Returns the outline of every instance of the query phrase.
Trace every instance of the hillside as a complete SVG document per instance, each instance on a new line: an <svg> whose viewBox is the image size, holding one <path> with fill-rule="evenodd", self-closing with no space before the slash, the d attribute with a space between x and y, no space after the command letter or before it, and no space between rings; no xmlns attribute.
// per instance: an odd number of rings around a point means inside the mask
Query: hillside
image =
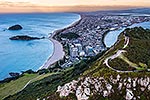
<svg viewBox="0 0 150 100"><path fill-rule="evenodd" d="M116 72L131 72L148 71L150 68L150 51L149 53L150 47L150 43L149 45L150 39L150 30L146 29L146 30L141 27L136 27L130 29L128 28L119 35L118 40L113 47L112 47L98 60L93 64L93 67L92 67L87 71L84 73L87 74L93 72L94 72L93 75L97 73L98 73L99 70L95 70L98 68L98 69L103 68L107 68L111 69Z"/></svg>
<svg viewBox="0 0 150 100"><path fill-rule="evenodd" d="M149 71L150 67L150 43L149 45L150 39L150 30L140 27L136 27L129 29L129 28L122 32L118 38L118 41L108 50L104 54L100 54L95 57L88 60L83 60L79 63L66 69L62 70L40 80L35 81L30 84L24 89L18 93L8 97L4 100L36 100L40 99L53 100L106 100L122 100L126 99L129 100L133 99L150 100L150 75Z"/></svg>

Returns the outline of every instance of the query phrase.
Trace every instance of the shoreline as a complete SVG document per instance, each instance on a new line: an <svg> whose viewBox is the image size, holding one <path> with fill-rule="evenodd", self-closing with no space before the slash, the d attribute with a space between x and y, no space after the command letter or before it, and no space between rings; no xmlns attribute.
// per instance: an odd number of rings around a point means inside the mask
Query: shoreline
<svg viewBox="0 0 150 100"><path fill-rule="evenodd" d="M41 69L46 69L50 66L57 62L59 60L63 58L65 54L63 48L62 44L56 40L51 37L49 37L49 40L53 43L54 49L52 55L49 57L48 58L46 61L38 70Z"/></svg>
<svg viewBox="0 0 150 100"><path fill-rule="evenodd" d="M62 44L60 44L62 43L58 41L56 37L55 39L55 35L56 35L61 32L72 27L73 27L79 23L80 23L80 22L82 19L82 15L79 14L79 19L78 19L71 24L61 29L56 30L52 32L51 36L47 38L53 43L54 49L52 55L48 57L48 58L45 62L38 70L42 69L46 69L50 67L50 66L54 64L58 61L62 59L63 59L63 58L65 55L64 49Z"/></svg>

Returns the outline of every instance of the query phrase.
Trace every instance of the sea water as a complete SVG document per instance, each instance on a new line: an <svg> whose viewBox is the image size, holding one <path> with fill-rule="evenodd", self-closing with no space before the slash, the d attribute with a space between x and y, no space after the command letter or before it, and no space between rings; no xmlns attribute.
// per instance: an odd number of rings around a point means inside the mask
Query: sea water
<svg viewBox="0 0 150 100"><path fill-rule="evenodd" d="M68 13L31 13L27 14L0 14L0 80L5 79L3 78L9 77L9 73L12 72L19 72L24 71L30 69L34 70L38 70L48 58L48 57L52 55L53 51L53 43L48 39L34 40L28 41L12 40L8 39L13 36L20 35L27 35L35 37L47 37L54 31L65 27L69 25L78 20L79 20L80 16L78 14ZM14 24L19 24L24 28L21 30L15 31L7 30L9 26L16 25Z"/></svg>

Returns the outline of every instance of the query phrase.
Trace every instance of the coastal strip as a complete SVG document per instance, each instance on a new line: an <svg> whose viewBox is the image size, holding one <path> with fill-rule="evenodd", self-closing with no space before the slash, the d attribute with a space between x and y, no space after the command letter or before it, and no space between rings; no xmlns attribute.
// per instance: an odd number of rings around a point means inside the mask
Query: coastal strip
<svg viewBox="0 0 150 100"><path fill-rule="evenodd" d="M53 64L64 57L65 53L64 53L62 44L56 40L55 40L51 37L49 38L52 43L53 41L54 46L54 50L52 56L50 56L43 66L42 66L38 69L46 69Z"/></svg>
<svg viewBox="0 0 150 100"><path fill-rule="evenodd" d="M55 39L55 36L63 31L73 27L78 24L79 24L82 19L81 14L79 18L77 21L76 21L72 23L72 24L65 28L54 31L49 38L49 40L53 43L54 47L53 53L48 59L39 69L46 69L50 67L50 66L54 64L58 61L62 59L63 59L63 58L65 55L64 48L63 50L63 46L59 41L58 42L56 37Z"/></svg>

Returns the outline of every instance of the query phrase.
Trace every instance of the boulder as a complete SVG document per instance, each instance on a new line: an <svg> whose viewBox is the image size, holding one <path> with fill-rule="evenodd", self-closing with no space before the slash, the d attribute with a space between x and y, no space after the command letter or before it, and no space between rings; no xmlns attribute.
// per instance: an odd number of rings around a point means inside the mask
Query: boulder
<svg viewBox="0 0 150 100"><path fill-rule="evenodd" d="M8 30L19 30L23 29L21 25L16 25L9 27Z"/></svg>
<svg viewBox="0 0 150 100"><path fill-rule="evenodd" d="M11 72L8 74L12 77L18 77L20 74L19 73Z"/></svg>
<svg viewBox="0 0 150 100"><path fill-rule="evenodd" d="M44 37L40 38L36 37L32 37L25 35L21 35L23 36L15 36L8 38L11 40L23 40L27 41L31 40L44 39Z"/></svg>

